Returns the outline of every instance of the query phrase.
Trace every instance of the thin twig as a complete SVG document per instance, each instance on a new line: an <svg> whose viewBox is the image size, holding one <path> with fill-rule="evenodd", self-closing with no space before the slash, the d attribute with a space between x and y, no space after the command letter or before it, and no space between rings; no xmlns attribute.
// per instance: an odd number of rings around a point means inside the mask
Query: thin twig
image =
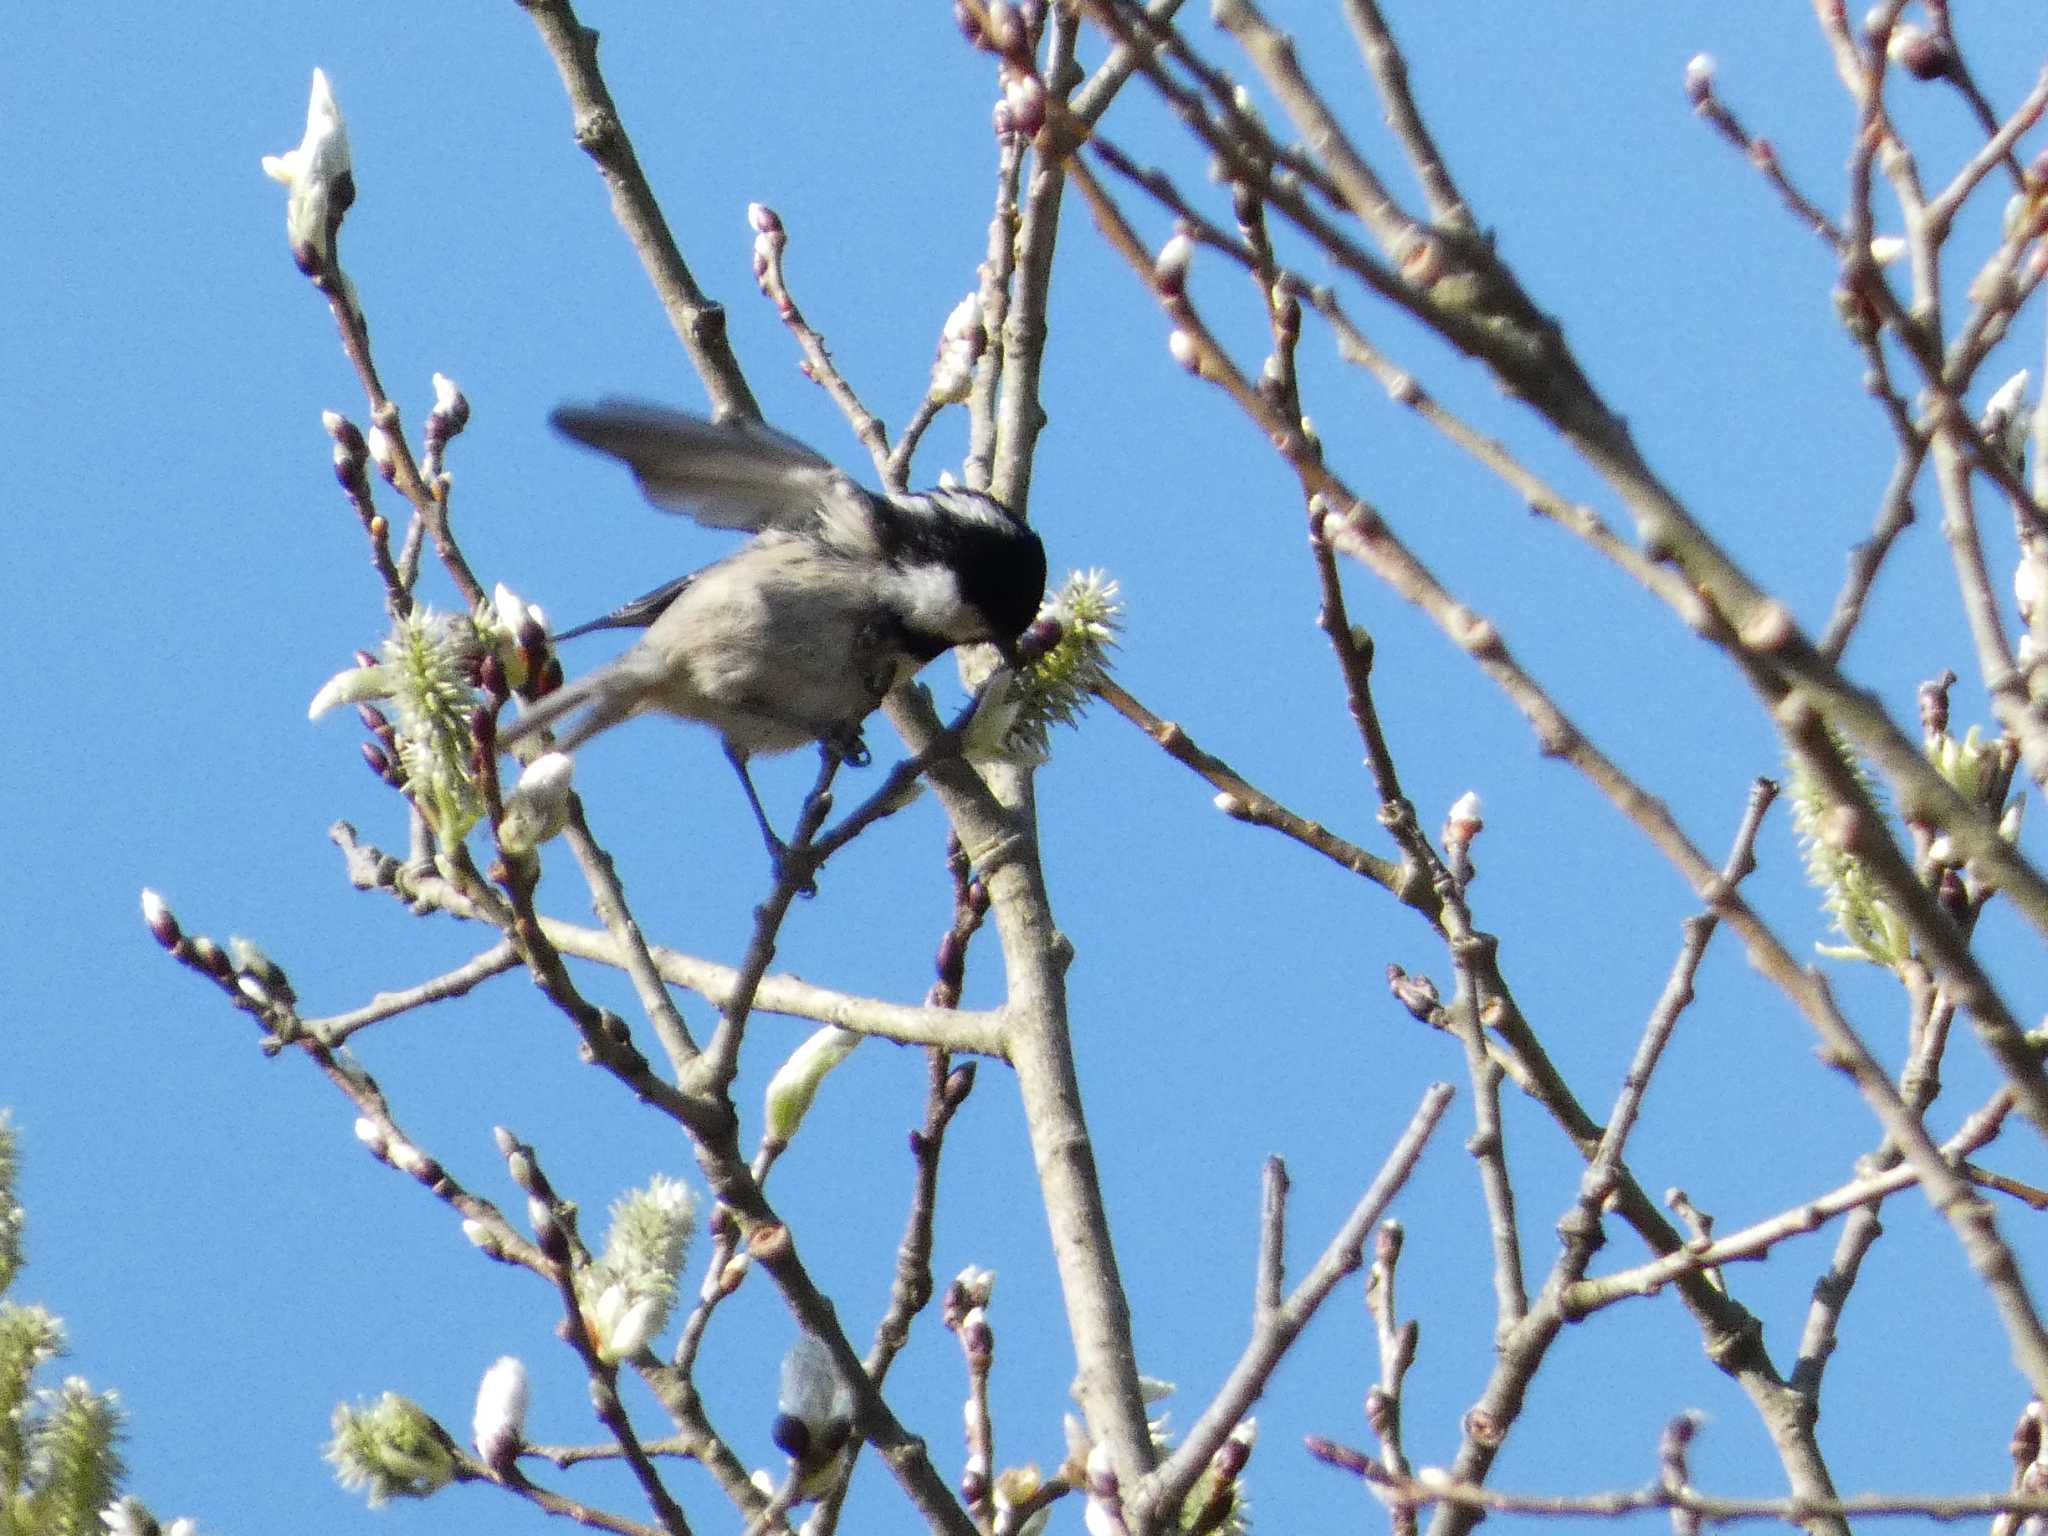
<svg viewBox="0 0 2048 1536"><path fill-rule="evenodd" d="M1427 1089L1413 1117L1361 1200L1339 1228L1313 1266L1278 1308L1259 1320L1237 1364L1178 1448L1140 1486L1125 1485L1124 1504L1132 1524L1144 1530L1155 1513L1179 1508L1204 1467L1261 1394L1271 1374L1337 1283L1364 1265L1364 1247L1372 1229L1412 1173L1429 1138L1454 1096L1449 1084L1437 1083Z"/></svg>

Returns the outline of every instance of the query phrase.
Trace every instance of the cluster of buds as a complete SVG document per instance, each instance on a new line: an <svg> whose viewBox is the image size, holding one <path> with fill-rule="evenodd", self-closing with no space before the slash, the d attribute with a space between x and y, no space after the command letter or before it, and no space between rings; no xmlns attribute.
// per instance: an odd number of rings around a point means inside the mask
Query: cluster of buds
<svg viewBox="0 0 2048 1536"><path fill-rule="evenodd" d="M560 1203L538 1164L531 1146L521 1141L505 1126L497 1126L493 1133L495 1142L514 1182L528 1198L528 1213L538 1247L550 1261L559 1265L567 1262L570 1255L569 1234L558 1213Z"/></svg>
<svg viewBox="0 0 2048 1536"><path fill-rule="evenodd" d="M998 79L1002 94L994 108L993 125L998 136L1018 135L1026 139L1034 138L1045 123L1047 96L1034 58L1045 20L1044 0L996 0L983 6L976 0L956 0L955 17L964 35L973 46L999 55Z"/></svg>
<svg viewBox="0 0 2048 1536"><path fill-rule="evenodd" d="M393 1128L365 1115L355 1121L354 1134L378 1160L417 1179L430 1188L442 1182L443 1172L438 1162Z"/></svg>
<svg viewBox="0 0 2048 1536"><path fill-rule="evenodd" d="M357 707L358 718L372 738L361 743L362 757L372 772L387 785L402 790L405 783L403 760L395 728L385 713L374 705L360 703ZM373 659L365 664L374 664Z"/></svg>
<svg viewBox="0 0 2048 1536"><path fill-rule="evenodd" d="M1046 15L1044 0L993 0L992 4L978 0L955 0L953 11L955 21L966 41L975 48L998 53L1029 52L1040 35Z"/></svg>
<svg viewBox="0 0 2048 1536"><path fill-rule="evenodd" d="M333 461L336 477L352 501L361 504L368 504L370 493L367 471L370 455L367 439L353 422L338 412L330 410L322 413L322 424L334 442Z"/></svg>
<svg viewBox="0 0 2048 1536"><path fill-rule="evenodd" d="M1019 135L1029 140L1045 125L1047 95L1034 58L1047 13L1043 0L955 0L954 17L963 35L973 47L998 55L1001 95L994 109L993 124L998 136Z"/></svg>
<svg viewBox="0 0 2048 1536"><path fill-rule="evenodd" d="M959 1331L970 1312L987 1308L991 1300L997 1273L987 1268L970 1265L960 1271L950 1283L942 1303L942 1320L949 1330Z"/></svg>
<svg viewBox="0 0 2048 1536"><path fill-rule="evenodd" d="M966 400L971 390L975 365L987 346L978 292L968 294L951 311L943 325L928 384L927 399L935 404L955 404Z"/></svg>
<svg viewBox="0 0 2048 1536"><path fill-rule="evenodd" d="M186 935L164 898L154 890L146 888L141 892L141 905L145 922L157 942L172 956L225 987L232 986L241 996L250 997L241 986L235 962L221 946L205 934Z"/></svg>
<svg viewBox="0 0 2048 1536"><path fill-rule="evenodd" d="M502 703L514 692L527 701L546 696L562 684L562 669L550 643L548 624L542 608L526 602L501 582L495 587L490 603L476 614L477 627L488 643L478 668L478 681L493 700Z"/></svg>
<svg viewBox="0 0 2048 1536"><path fill-rule="evenodd" d="M293 1015L298 998L285 972L249 939L232 935L229 940L229 950L236 986L241 995L260 1012L271 1017Z"/></svg>

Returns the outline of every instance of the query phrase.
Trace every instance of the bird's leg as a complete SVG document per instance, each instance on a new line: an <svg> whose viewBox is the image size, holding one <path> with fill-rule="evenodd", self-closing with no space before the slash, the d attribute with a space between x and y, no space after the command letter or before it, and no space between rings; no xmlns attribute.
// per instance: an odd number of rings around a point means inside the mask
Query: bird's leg
<svg viewBox="0 0 2048 1536"><path fill-rule="evenodd" d="M763 804L751 779L746 756L727 744L726 754L741 782L769 855L774 876L778 882L783 879L790 855L789 847L773 831ZM798 894L807 896L816 894L815 881L805 880L797 889Z"/></svg>
<svg viewBox="0 0 2048 1536"><path fill-rule="evenodd" d="M832 755L840 762L860 769L871 765L872 759L859 724L840 726L820 741L821 752Z"/></svg>

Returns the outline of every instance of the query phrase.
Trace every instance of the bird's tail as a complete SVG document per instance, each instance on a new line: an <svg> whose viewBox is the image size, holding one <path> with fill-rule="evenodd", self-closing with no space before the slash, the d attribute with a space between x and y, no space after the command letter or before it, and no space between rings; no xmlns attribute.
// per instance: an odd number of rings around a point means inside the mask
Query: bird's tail
<svg viewBox="0 0 2048 1536"><path fill-rule="evenodd" d="M630 652L526 707L519 718L499 729L499 749L508 751L545 730L556 730L555 751L572 752L596 734L630 716L641 701L642 691L634 685L631 667L634 655Z"/></svg>

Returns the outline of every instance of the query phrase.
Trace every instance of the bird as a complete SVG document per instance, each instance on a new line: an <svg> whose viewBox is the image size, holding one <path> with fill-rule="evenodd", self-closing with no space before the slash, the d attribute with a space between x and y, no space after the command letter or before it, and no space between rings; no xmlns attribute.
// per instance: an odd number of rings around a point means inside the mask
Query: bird
<svg viewBox="0 0 2048 1536"><path fill-rule="evenodd" d="M644 636L620 655L539 700L499 734L504 750L551 730L558 750L569 753L626 719L655 712L704 723L719 733L778 871L788 850L773 831L748 770L748 759L810 745L857 764L866 761L860 726L889 690L954 645L990 642L1014 663L1016 641L1039 613L1047 574L1039 535L994 498L951 485L908 493L872 492L798 440L754 420L717 421L638 401L612 399L557 409L550 420L568 438L624 462L653 506L751 536L738 550L591 621L557 633L557 641L610 628L644 628Z"/></svg>

